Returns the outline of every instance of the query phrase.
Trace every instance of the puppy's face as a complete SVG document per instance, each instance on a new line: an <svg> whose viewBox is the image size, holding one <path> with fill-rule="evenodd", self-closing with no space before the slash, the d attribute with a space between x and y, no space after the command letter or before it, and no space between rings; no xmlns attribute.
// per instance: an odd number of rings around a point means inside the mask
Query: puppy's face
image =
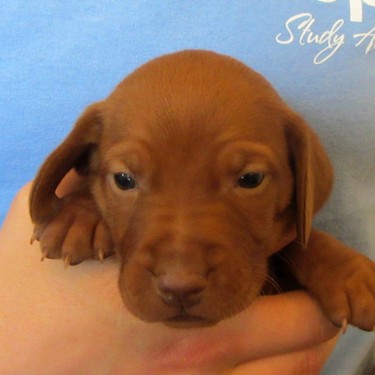
<svg viewBox="0 0 375 375"><path fill-rule="evenodd" d="M134 314L147 321L160 321L183 324L211 324L242 310L260 291L267 275L267 258L295 238L295 218L291 207L294 185L286 136L279 102L264 83L252 88L250 82L244 83L241 73L229 69L218 72L210 72L215 66L194 66L193 62L183 64L176 62L163 76L158 70L158 64L122 83L103 110L104 129L94 163L96 172L92 180L96 200L112 232L116 248L121 257L120 289L126 305Z"/></svg>
<svg viewBox="0 0 375 375"><path fill-rule="evenodd" d="M267 277L267 259L295 239L302 244L307 244L313 214L323 205L330 191L332 180L330 163L316 136L300 117L290 110L264 78L234 59L206 51L185 51L156 59L139 68L122 82L107 99L88 108L65 141L49 156L36 177L30 199L30 214L36 225L42 228L57 215L63 204L54 191L63 177L73 166L86 175L95 203L108 226L121 261L119 285L123 299L128 309L143 320L181 326L213 324L242 310L259 294Z"/></svg>

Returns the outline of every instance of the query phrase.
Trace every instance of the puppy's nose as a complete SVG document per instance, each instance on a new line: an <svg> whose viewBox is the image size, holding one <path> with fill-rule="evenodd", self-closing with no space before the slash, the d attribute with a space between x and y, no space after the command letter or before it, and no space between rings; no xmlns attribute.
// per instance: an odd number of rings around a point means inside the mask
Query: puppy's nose
<svg viewBox="0 0 375 375"><path fill-rule="evenodd" d="M157 280L157 287L158 293L165 303L172 306L182 308L180 307L187 308L193 306L199 303L201 299L201 295L206 286L206 278L200 275L188 274L164 274L159 276Z"/></svg>

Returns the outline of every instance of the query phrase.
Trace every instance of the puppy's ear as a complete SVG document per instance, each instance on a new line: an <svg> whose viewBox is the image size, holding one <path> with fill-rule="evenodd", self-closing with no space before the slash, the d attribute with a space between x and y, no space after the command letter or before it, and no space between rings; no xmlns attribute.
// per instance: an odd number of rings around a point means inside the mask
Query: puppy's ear
<svg viewBox="0 0 375 375"><path fill-rule="evenodd" d="M314 214L322 207L328 198L333 184L333 169L330 160L321 143L318 137L308 125L304 121L301 117L293 113L286 127L286 132L290 150L291 162L295 180L295 204L297 212L297 239L300 244L305 247L308 241L311 229Z"/></svg>
<svg viewBox="0 0 375 375"><path fill-rule="evenodd" d="M101 103L96 103L87 108L77 121L72 131L59 147L54 151L49 156L41 167L33 183L30 195L29 205L31 218L34 223L44 223L57 214L60 208L61 200L56 196L55 191L57 187L63 178L72 168L76 168L80 174L85 171L88 157L91 149L98 144L101 131Z"/></svg>

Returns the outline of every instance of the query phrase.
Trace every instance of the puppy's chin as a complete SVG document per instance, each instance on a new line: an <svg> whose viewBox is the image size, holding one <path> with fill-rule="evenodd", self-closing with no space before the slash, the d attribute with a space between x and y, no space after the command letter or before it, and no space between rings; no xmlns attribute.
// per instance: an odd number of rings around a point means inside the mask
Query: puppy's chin
<svg viewBox="0 0 375 375"><path fill-rule="evenodd" d="M182 310L170 308L164 305L160 301L158 304L154 305L152 310L148 309L143 309L130 303L122 293L122 298L125 306L131 314L132 314L137 318L146 323L154 323L163 324L169 327L181 329L205 327L213 326L229 316L224 315L212 317L208 315L200 314Z"/></svg>
<svg viewBox="0 0 375 375"><path fill-rule="evenodd" d="M248 308L261 291L255 291L250 295L245 296L241 304L231 305L218 305L217 308L207 309L207 306L195 306L190 309L184 310L177 309L164 305L163 302L149 298L148 303L138 304L131 303L125 294L121 293L124 304L130 313L140 320L146 323L155 323L162 324L168 327L176 329L202 328L215 326L222 321L230 318L240 313Z"/></svg>
<svg viewBox="0 0 375 375"><path fill-rule="evenodd" d="M181 314L171 318L170 318L162 322L163 323L168 327L180 329L195 328L210 327L216 325L219 321L212 320L204 318L197 316L185 314Z"/></svg>
<svg viewBox="0 0 375 375"><path fill-rule="evenodd" d="M213 288L212 284L202 294L199 302L189 306L178 306L166 303L156 290L150 278L144 277L135 277L135 274L131 272L122 272L119 281L119 287L121 296L124 304L130 313L139 319L147 323L160 323L170 327L182 329L214 326L220 322L237 314L249 307L261 291L264 281L264 275L253 278L246 283L244 282L235 289L223 291L225 284L220 288ZM233 274L230 280L235 280Z"/></svg>

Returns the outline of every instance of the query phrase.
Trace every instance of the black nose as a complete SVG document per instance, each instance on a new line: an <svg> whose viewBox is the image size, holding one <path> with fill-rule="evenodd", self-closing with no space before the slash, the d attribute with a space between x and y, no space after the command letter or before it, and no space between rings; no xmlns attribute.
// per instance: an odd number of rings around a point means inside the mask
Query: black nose
<svg viewBox="0 0 375 375"><path fill-rule="evenodd" d="M206 278L202 276L193 274L163 274L157 277L157 290L159 295L166 304L176 307L183 308L187 308L195 305L200 302L202 293L206 286Z"/></svg>

